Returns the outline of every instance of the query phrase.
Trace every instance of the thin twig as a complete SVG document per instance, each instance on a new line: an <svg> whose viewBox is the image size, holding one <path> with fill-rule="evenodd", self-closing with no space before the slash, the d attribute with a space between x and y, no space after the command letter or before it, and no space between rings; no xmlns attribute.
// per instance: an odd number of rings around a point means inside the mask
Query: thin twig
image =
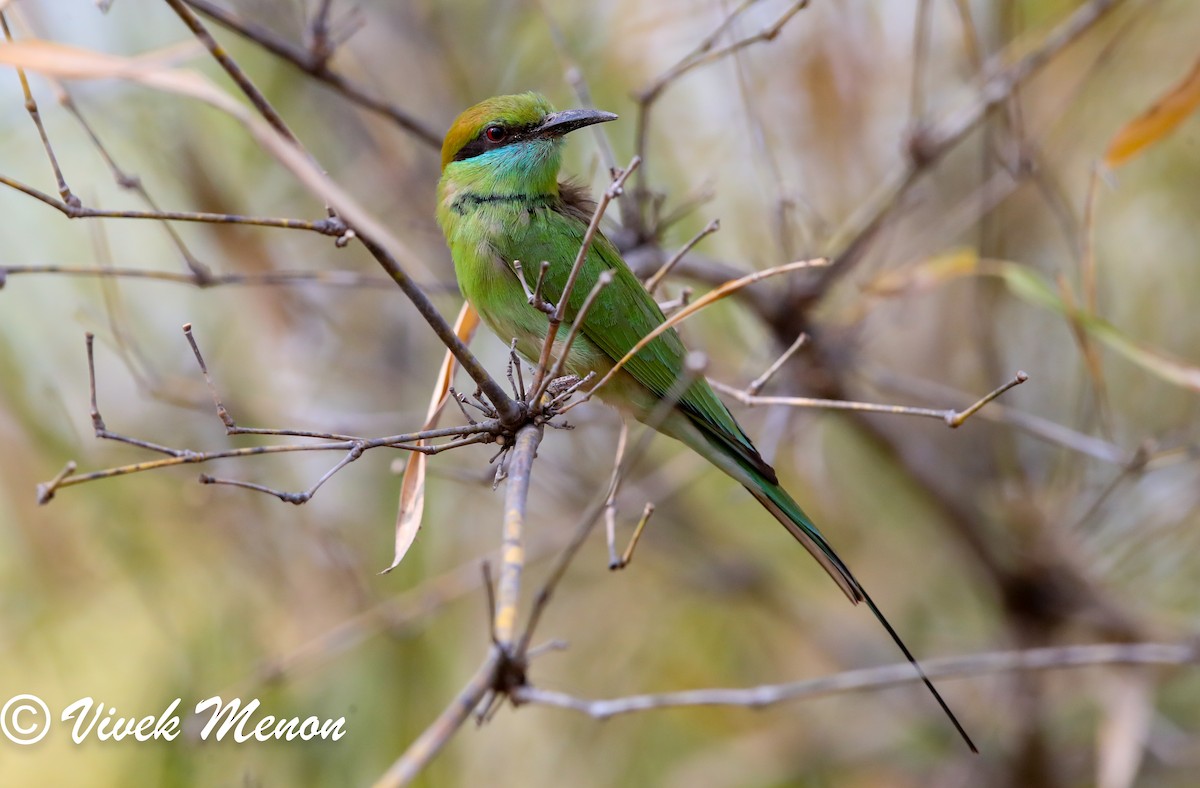
<svg viewBox="0 0 1200 788"><path fill-rule="evenodd" d="M747 406L778 405L793 407L869 412L927 417L939 419L951 428L957 428L980 409L1010 389L1027 381L1029 376L1021 370L1011 379L963 410L939 409L802 397L774 396L758 396L716 380L709 380L710 385Z"/></svg>
<svg viewBox="0 0 1200 788"><path fill-rule="evenodd" d="M746 387L745 394L752 396L757 395L790 358L802 347L809 337L806 333L801 332L790 346L757 378Z"/></svg>
<svg viewBox="0 0 1200 788"><path fill-rule="evenodd" d="M277 286L313 284L328 287L355 288L392 288L396 284L389 278L346 270L281 270L256 273L198 274L137 268L98 266L77 266L57 264L36 265L0 265L0 287L8 277L20 275L51 275L123 279L140 279L208 288L224 286ZM457 292L457 286L451 283L429 283L420 285L423 290Z"/></svg>
<svg viewBox="0 0 1200 788"><path fill-rule="evenodd" d="M233 433L237 428L236 423L221 400L193 333L192 323L185 323L182 329L193 353L212 398L217 415L225 427L227 435Z"/></svg>
<svg viewBox="0 0 1200 788"><path fill-rule="evenodd" d="M729 296L750 285L770 277L803 269L827 266L829 261L821 257L813 260L800 260L756 272L725 283L673 314L643 337L620 359L604 375L584 396L570 404L561 411L565 412L589 400L603 386L609 381L641 350L660 335L715 302Z"/></svg>
<svg viewBox="0 0 1200 788"><path fill-rule="evenodd" d="M571 328L563 345L564 349L558 356L548 374L544 379L547 386L561 376L575 341L585 322L586 318L594 303L604 288L611 284L615 275L611 269L607 269L601 272L582 305L572 318Z"/></svg>
<svg viewBox="0 0 1200 788"><path fill-rule="evenodd" d="M551 304L544 298L543 293L544 284L550 267L549 261L542 261L539 267L538 275L533 292L528 296L530 305L551 316L554 312L554 305Z"/></svg>
<svg viewBox="0 0 1200 788"><path fill-rule="evenodd" d="M77 466L74 460L67 462L59 472L48 482L42 483L37 486L37 503L44 504L50 501L63 480L75 471Z"/></svg>
<svg viewBox="0 0 1200 788"><path fill-rule="evenodd" d="M1012 426L1044 441L1107 463L1124 466L1130 463L1130 454L1114 444L1080 432L1044 418L996 403L980 412L980 417ZM864 371L872 382L885 389L912 396L935 398L959 398L965 402L968 395L946 386L936 385L927 380L904 377L886 369L873 367Z"/></svg>
<svg viewBox="0 0 1200 788"><path fill-rule="evenodd" d="M816 298L829 291L834 283L853 269L862 259L888 216L898 206L922 173L928 171L985 119L993 109L1007 101L1013 90L1037 73L1061 51L1089 30L1124 0L1092 0L1078 8L1044 38L1042 42L1010 66L1003 67L1005 52L993 59L994 66L984 68L986 77L977 95L971 103L933 123L914 130L909 143L909 159L898 172L884 181L875 198L864 203L866 209L849 224L858 229L850 233L838 232L832 247L840 249L835 264L814 284L810 298Z"/></svg>
<svg viewBox="0 0 1200 788"><path fill-rule="evenodd" d="M319 68L324 66L332 55L334 49L330 34L329 16L332 4L331 0L318 0L318 7L308 27L309 50L311 61Z"/></svg>
<svg viewBox="0 0 1200 788"><path fill-rule="evenodd" d="M811 680L741 689L707 689L619 698L611 700L588 700L531 686L519 687L514 693L515 702L548 705L578 711L597 719L607 719L617 715L654 709L699 706L729 706L759 708L784 702L847 692L887 688L921 680L910 663L898 663L882 667L850 671ZM941 679L964 678L1005 672L1036 671L1104 665L1191 665L1200 662L1200 654L1194 644L1134 643L1118 643L1044 648L1021 651L995 652L925 661L924 666L927 677Z"/></svg>
<svg viewBox="0 0 1200 788"><path fill-rule="evenodd" d="M182 0L164 0L214 58L252 104L258 113L277 131L285 138L303 149L298 139L281 116L242 70L238 64L215 39L196 15Z"/></svg>
<svg viewBox="0 0 1200 788"><path fill-rule="evenodd" d="M76 120L109 169L117 185L122 189L134 191L152 211L161 212L161 207L151 195L140 178L135 174L128 173L121 167L77 104L66 86L50 75L43 73L42 78L47 81L56 94L58 103ZM168 221L162 221L162 227L178 250L197 284L204 284L212 276L210 271L190 250L175 227Z"/></svg>
<svg viewBox="0 0 1200 788"><path fill-rule="evenodd" d="M64 202L12 178L0 174L0 183L23 193L59 211L69 218L104 218L147 219L157 221L177 221L216 224L235 224L312 231L329 236L338 237L344 234L346 228L343 222L328 218L312 221L285 218L257 217L209 212L150 211L97 209L84 206L76 199L75 203Z"/></svg>
<svg viewBox="0 0 1200 788"><path fill-rule="evenodd" d="M509 354L508 377L514 392L514 398L517 400L524 400L527 395L524 384L523 375L521 369L521 360L517 352L517 339L515 336L509 346Z"/></svg>
<svg viewBox="0 0 1200 788"><path fill-rule="evenodd" d="M664 279L692 248L704 238L720 229L720 223L718 219L713 219L710 223L692 238L661 266L659 270L646 280L645 285L647 291L653 295Z"/></svg>
<svg viewBox="0 0 1200 788"><path fill-rule="evenodd" d="M53 171L59 193L65 205L79 207L80 199L72 193L65 179L42 121L37 103L33 96L24 68L17 67L16 69L25 99L25 107L31 118L39 134L48 159ZM0 26L7 41L11 43L13 39L5 14L0 9Z"/></svg>
<svg viewBox="0 0 1200 788"><path fill-rule="evenodd" d="M658 76L650 85L639 92L637 96L638 101L643 104L654 100L666 88L685 74L702 65L719 60L738 50L760 42L773 41L791 19L808 5L808 0L798 0L789 5L781 15L772 23L753 34L720 48L714 48L715 41L741 12L752 3L744 2L727 16L713 33L704 40L699 46L673 66Z"/></svg>
<svg viewBox="0 0 1200 788"><path fill-rule="evenodd" d="M928 57L931 15L931 0L918 0L917 12L914 28L912 76L910 90L910 126L915 129L921 125L925 112L924 80Z"/></svg>
<svg viewBox="0 0 1200 788"><path fill-rule="evenodd" d="M622 418L613 463L613 468L609 483L604 508L604 514L606 530L606 541L610 558L610 569L616 568L619 561L615 546L615 518L616 512L615 499L620 485L622 462L626 447L628 432L628 423Z"/></svg>
<svg viewBox="0 0 1200 788"><path fill-rule="evenodd" d="M257 44L265 50L288 62L314 78L323 82L351 101L390 120L428 146L438 150L443 138L425 122L395 105L369 93L366 88L330 68L327 61L314 60L312 53L263 27L243 20L231 12L221 8L209 0L184 0L187 4L226 29Z"/></svg>
<svg viewBox="0 0 1200 788"><path fill-rule="evenodd" d="M609 568L617 570L626 568L632 560L633 553L650 518L653 514L655 510L654 503L647 502L626 548L620 559Z"/></svg>
<svg viewBox="0 0 1200 788"><path fill-rule="evenodd" d="M640 159L635 156L624 170L614 174L612 182L602 195L594 211L560 295L554 313L550 316L548 328L530 389L530 403L539 401L550 381L547 377L557 333L566 315L570 297L585 262L592 242L599 228L599 224L610 202L621 194L626 178L639 167ZM535 297L540 294L540 286L543 276L539 276L539 286L535 291Z"/></svg>
<svg viewBox="0 0 1200 788"><path fill-rule="evenodd" d="M455 698L439 716L408 748L375 784L375 788L396 788L410 784L441 750L453 735L466 721L487 692L492 689L503 658L500 649L492 647L476 672Z"/></svg>
<svg viewBox="0 0 1200 788"><path fill-rule="evenodd" d="M482 438L475 440L465 439L437 446L422 445L415 442L436 438L486 432L489 425L485 421L476 425L444 428L401 435L355 441L342 440L318 444L256 446L205 452L161 446L110 433L102 437L127 443L170 455L163 458L104 469L83 474L73 475L61 480L56 486L60 488L94 481L181 465L207 463L215 460L297 452L322 451L349 451L362 442L364 451L384 447L431 454L477 442L489 442ZM500 430L499 422L490 423L491 429Z"/></svg>
<svg viewBox="0 0 1200 788"><path fill-rule="evenodd" d="M224 459L304 451L346 451L349 456L305 493L286 493L243 482L203 477L203 483L232 484L269 493L292 503L303 503L335 472L365 451L385 447L431 454L475 443L492 441L504 429L496 418L464 426L434 429L369 439L352 436L307 431L238 427L222 403L188 324L184 329L212 396L217 413L228 434L256 434L320 439L327 442L311 444L259 446L204 452L166 446L108 431L98 407L94 354L94 337L90 332L85 335L89 376L90 414L96 437L125 443L168 456L162 458L58 478L49 483L51 492L62 487L184 464L198 464ZM465 438L435 446L425 445L422 441L440 437Z"/></svg>
<svg viewBox="0 0 1200 788"><path fill-rule="evenodd" d="M546 23L552 43L563 67L564 78L574 91L582 108L595 108L588 84L579 65L570 54L563 31L551 14L542 0L532 0ZM603 124L597 124L592 127L604 167L609 171L616 170L617 162L607 135L607 130ZM621 203L622 216L625 220L625 204Z"/></svg>
<svg viewBox="0 0 1200 788"><path fill-rule="evenodd" d="M650 84L634 95L638 105L635 133L635 154L644 161L647 156L651 111L656 101L666 89L691 70L704 64L713 62L756 43L773 40L790 20L808 4L808 0L798 0L790 5L774 23L756 33L719 49L715 49L717 42L736 19L757 0L743 0L725 16L715 29L692 50L675 64L657 76ZM647 241L657 237L662 227L647 227L646 223L651 194L648 184L649 172L644 169L637 180L634 197L637 210L632 212L638 223L630 227L640 241Z"/></svg>

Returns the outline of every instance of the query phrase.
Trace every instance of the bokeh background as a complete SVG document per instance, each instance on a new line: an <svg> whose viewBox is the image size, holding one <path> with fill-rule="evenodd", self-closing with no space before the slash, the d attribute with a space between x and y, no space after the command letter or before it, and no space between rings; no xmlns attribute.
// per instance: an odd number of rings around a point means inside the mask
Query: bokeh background
<svg viewBox="0 0 1200 788"><path fill-rule="evenodd" d="M1187 642L1196 635L1200 533L1195 366L1200 365L1200 126L1194 118L1094 181L1114 134L1183 81L1197 55L1200 7L1189 0L1119 1L942 155L905 180L914 144L979 101L981 82L1036 49L1085 2L851 0L801 9L776 37L694 70L662 91L647 131L644 181L680 219L638 235L611 210L612 231L649 268L717 217L722 225L666 284L666 297L711 286L713 270L747 272L806 256L846 254L843 274L774 280L685 324L685 341L709 355L713 378L744 387L803 329L813 337L765 391L957 408L1024 368L1032 378L955 432L933 419L735 406L735 412L920 657L1096 642ZM38 507L34 490L72 459L85 471L151 458L146 451L92 438L83 333L95 332L99 406L110 430L173 446L207 450L265 442L225 436L179 326L190 321L226 403L241 424L385 436L420 426L443 349L395 287L276 286L195 288L166 282L10 272L0 294L0 689L41 695L53 710L88 695L138 718L215 695L257 698L276 716L347 717L341 742L71 742L61 723L36 747L1 745L0 785L365 785L375 780L459 690L487 650L486 610L477 567L499 545L500 493L491 491L490 447L463 448L431 459L424 529L400 568L387 575L399 486L392 453L369 452L299 508L248 490L197 484L198 470L295 491L307 487L338 459L333 454L296 454L158 471L72 487ZM941 688L984 751L970 757L919 684L764 708L653 711L600 723L558 708L503 708L488 725L463 729L421 778L421 785L611 786L888 785L1192 785L1200 768L1200 677L1192 668L1088 668L941 681ZM866 611L853 609L810 559L741 489L665 440L657 440L621 491L619 527L626 536L646 500L659 507L630 569L610 574L599 530L583 550L539 632L571 645L536 660L535 684L588 697L791 681L893 663L900 656ZM636 96L741 6L730 1L332 3L333 20L357 30L334 54L333 68L442 133L459 110L488 95L536 88L562 107L577 104L563 56L577 65L597 105L623 117L602 128L620 163L635 153ZM319 219L323 207L229 118L194 101L115 80L66 82L77 105L123 170L136 174L163 208ZM433 212L437 148L235 35L216 33L331 175L421 257L414 272L449 319L461 304ZM72 220L12 189L0 189L0 265L122 266L185 273L184 255L159 222ZM599 405L573 410L574 432L549 431L534 469L526 591L538 584L581 510L606 487L619 421ZM131 57L171 46L175 62L235 91L165 4L117 0L106 13L82 2L18 0L7 7L14 35ZM217 272L378 271L362 247L296 231L178 223L174 228L194 257ZM45 79L29 75L48 133L71 189L90 207L139 209ZM0 72L0 173L52 194L56 187L13 69ZM239 0L223 6L303 47L315 3ZM568 170L598 190L608 178L596 138L581 132L568 145ZM789 4L764 0L745 4L719 41L728 44L770 26ZM499 376L506 360L503 344L481 333L472 346Z"/></svg>

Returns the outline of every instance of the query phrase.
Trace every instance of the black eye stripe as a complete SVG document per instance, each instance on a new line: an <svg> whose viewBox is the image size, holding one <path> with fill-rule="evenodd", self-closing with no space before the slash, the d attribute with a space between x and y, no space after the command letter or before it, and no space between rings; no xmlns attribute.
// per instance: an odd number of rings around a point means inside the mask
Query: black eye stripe
<svg viewBox="0 0 1200 788"><path fill-rule="evenodd" d="M500 123L488 123L477 136L465 145L455 154L453 161L459 161L471 158L492 150L529 139L532 133L541 123L535 123L513 128ZM487 129L498 126L504 130L506 135L504 139L498 142L493 142L487 139Z"/></svg>

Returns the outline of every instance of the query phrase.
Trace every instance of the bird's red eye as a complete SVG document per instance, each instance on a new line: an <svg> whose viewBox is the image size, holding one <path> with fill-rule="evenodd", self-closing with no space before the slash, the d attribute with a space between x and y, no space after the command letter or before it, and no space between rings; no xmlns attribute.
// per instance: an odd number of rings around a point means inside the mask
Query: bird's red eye
<svg viewBox="0 0 1200 788"><path fill-rule="evenodd" d="M490 142L497 143L503 141L507 134L505 129L502 126L494 125L488 127L485 131L485 136Z"/></svg>

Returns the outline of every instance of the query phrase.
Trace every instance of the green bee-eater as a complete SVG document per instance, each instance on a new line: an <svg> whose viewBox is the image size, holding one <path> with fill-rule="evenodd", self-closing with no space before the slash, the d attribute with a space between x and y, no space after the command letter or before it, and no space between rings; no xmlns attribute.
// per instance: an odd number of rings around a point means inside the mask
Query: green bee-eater
<svg viewBox="0 0 1200 788"><path fill-rule="evenodd" d="M438 187L437 217L449 246L462 293L493 332L507 344L515 338L517 351L532 362L538 359L549 324L546 314L531 304L519 277L523 275L529 288L535 287L542 260L550 263L542 285L545 298L557 304L595 208L580 188L558 181L564 135L581 127L617 119L612 113L583 109L558 112L539 94L527 93L490 98L461 113L448 131L442 149L442 174ZM701 378L690 385L667 416L652 424L658 431L677 439L742 484L817 560L853 603L865 602L911 662L913 657L850 570L788 493L708 383ZM582 378L593 372L597 382L646 335L665 320L663 313L608 239L597 232L568 301L567 324L578 311L603 270L612 271L613 281L599 292L565 360L565 371ZM676 331L670 328L641 349L596 395L604 401L644 423L683 373L686 351ZM927 685L968 743L974 746L927 678ZM569 325L564 324L554 352L562 354Z"/></svg>

